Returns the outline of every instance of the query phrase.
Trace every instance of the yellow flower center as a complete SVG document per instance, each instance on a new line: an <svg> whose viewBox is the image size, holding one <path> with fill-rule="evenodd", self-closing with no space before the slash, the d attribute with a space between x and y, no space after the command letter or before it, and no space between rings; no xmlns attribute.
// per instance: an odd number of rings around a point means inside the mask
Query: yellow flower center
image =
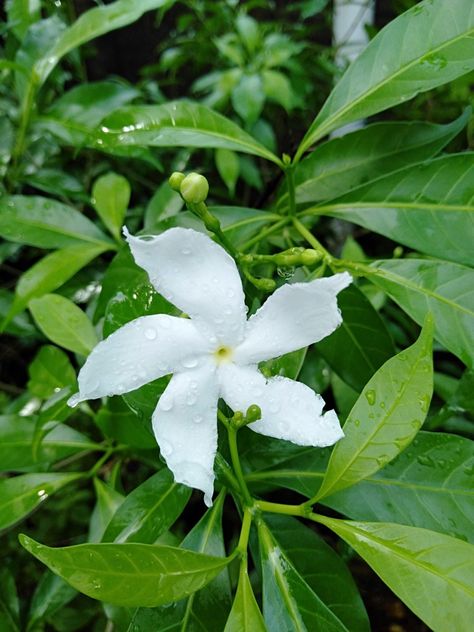
<svg viewBox="0 0 474 632"><path fill-rule="evenodd" d="M218 364L223 363L230 362L232 358L233 354L233 350L229 347L225 346L220 346L222 347L217 348L214 354L215 359Z"/></svg>

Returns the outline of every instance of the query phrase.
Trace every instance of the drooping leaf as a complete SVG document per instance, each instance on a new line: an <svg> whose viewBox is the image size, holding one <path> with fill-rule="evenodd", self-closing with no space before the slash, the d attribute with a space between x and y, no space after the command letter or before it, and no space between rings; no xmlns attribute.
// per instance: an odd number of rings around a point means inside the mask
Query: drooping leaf
<svg viewBox="0 0 474 632"><path fill-rule="evenodd" d="M0 531L8 528L20 521L28 515L50 496L68 484L82 477L82 474L70 473L37 473L33 474L25 474L0 480Z"/></svg>
<svg viewBox="0 0 474 632"><path fill-rule="evenodd" d="M423 529L386 523L354 522L340 520L319 516L318 521L327 526L348 543L375 571L390 588L435 632L450 632L454 629L459 630L469 630L474 615L474 550L472 545L448 536Z"/></svg>
<svg viewBox="0 0 474 632"><path fill-rule="evenodd" d="M382 29L361 54L349 67L330 95L302 141L297 153L298 158L316 141L335 129L351 121L366 117L408 100L418 94L446 83L474 69L474 8L470 0L424 0L401 15Z"/></svg>
<svg viewBox="0 0 474 632"><path fill-rule="evenodd" d="M279 164L280 160L271 152L229 119L200 104L182 101L176 101L160 105L142 106L130 106L119 110L104 119L101 127L91 141L101 148L112 148L118 145L122 146L193 147L206 147L223 148L256 155Z"/></svg>
<svg viewBox="0 0 474 632"><path fill-rule="evenodd" d="M78 590L91 597L109 603L127 607L154 607L181 599L202 588L223 570L229 562L231 558L218 558L177 548L165 546L133 543L117 544L88 544L59 548L47 547L22 534L19 541L29 552Z"/></svg>
<svg viewBox="0 0 474 632"><path fill-rule="evenodd" d="M314 531L293 518L274 514L266 517L265 521L270 528L283 552L287 556L298 572L311 588L331 611L336 615L351 632L369 632L370 626L366 611L357 587L347 567L337 553L321 538Z"/></svg>
<svg viewBox="0 0 474 632"><path fill-rule="evenodd" d="M341 326L331 335L318 343L316 347L328 363L346 383L359 392L380 366L392 356L395 352L394 344L383 320L362 292L355 286L351 286L338 295L338 304L343 316Z"/></svg>
<svg viewBox="0 0 474 632"><path fill-rule="evenodd" d="M444 126L420 121L404 122L378 122L340 137L330 139L298 164L295 170L295 189L297 204L309 204L335 198L363 184L412 164L418 163L433 157L459 133L469 121L471 111L469 107L458 119ZM280 196L278 207L287 205L288 195L286 191Z"/></svg>
<svg viewBox="0 0 474 632"><path fill-rule="evenodd" d="M429 311L433 314L435 326L434 335L437 340L458 357L470 368L474 368L474 269L444 261L416 259L376 261L371 265L375 273L368 278L385 292L420 325Z"/></svg>
<svg viewBox="0 0 474 632"><path fill-rule="evenodd" d="M131 190L130 184L126 178L113 172L109 172L96 180L93 186L92 193L92 203L98 214L109 231L119 241L123 222L128 206L130 200Z"/></svg>
<svg viewBox="0 0 474 632"><path fill-rule="evenodd" d="M91 322L83 311L75 304L65 297L55 294L46 294L40 298L34 299L29 303L30 310L36 323L46 337L56 344L74 352L87 356L98 342L96 334Z"/></svg>
<svg viewBox="0 0 474 632"><path fill-rule="evenodd" d="M188 502L191 492L190 488L175 482L172 473L166 468L151 477L132 491L120 505L110 521L102 538L102 542L139 542L147 544L151 544L174 523Z"/></svg>
<svg viewBox="0 0 474 632"><path fill-rule="evenodd" d="M295 568L286 554L281 549L275 536L261 519L258 524L258 531L263 580L263 615L268 630L294 630L310 632L314 630L324 630L328 632L347 632L348 628L339 619L323 602L315 593Z"/></svg>
<svg viewBox="0 0 474 632"><path fill-rule="evenodd" d="M474 258L471 235L474 219L474 153L447 155L424 164L411 166L361 187L320 207L313 209L315 213L329 215L358 224L426 254L467 265L474 265Z"/></svg>
<svg viewBox="0 0 474 632"><path fill-rule="evenodd" d="M224 628L224 632L268 632L264 620L254 595L248 574L245 570L241 570L239 577L239 581L231 612Z"/></svg>
<svg viewBox="0 0 474 632"><path fill-rule="evenodd" d="M428 411L433 389L433 374L431 349L433 326L432 319L428 318L417 341L410 347L389 360L381 367L365 387L349 415L344 427L345 438L337 443L332 452L325 477L317 495L318 499L355 484L380 469L401 452L411 442L422 425Z"/></svg>
<svg viewBox="0 0 474 632"><path fill-rule="evenodd" d="M72 208L55 200L38 196L7 195L0 197L0 236L11 241L41 248L60 248L87 243L107 249L115 247L111 241L87 218Z"/></svg>

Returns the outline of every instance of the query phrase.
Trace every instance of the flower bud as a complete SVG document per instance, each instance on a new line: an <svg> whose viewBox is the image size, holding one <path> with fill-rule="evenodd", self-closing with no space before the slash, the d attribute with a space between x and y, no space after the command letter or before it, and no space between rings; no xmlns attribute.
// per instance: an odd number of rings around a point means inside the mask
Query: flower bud
<svg viewBox="0 0 474 632"><path fill-rule="evenodd" d="M180 186L185 177L183 173L179 172L173 172L169 178L168 182L169 182L170 187L175 191L179 193L180 191Z"/></svg>
<svg viewBox="0 0 474 632"><path fill-rule="evenodd" d="M301 262L303 265L310 266L316 263L321 260L322 254L313 249L305 249L301 255Z"/></svg>
<svg viewBox="0 0 474 632"><path fill-rule="evenodd" d="M186 203L193 204L198 204L203 202L206 200L209 190L209 185L207 179L202 175L193 172L184 177L180 185L180 192Z"/></svg>
<svg viewBox="0 0 474 632"><path fill-rule="evenodd" d="M246 424L251 423L260 420L262 415L260 407L254 404L248 407L245 417Z"/></svg>

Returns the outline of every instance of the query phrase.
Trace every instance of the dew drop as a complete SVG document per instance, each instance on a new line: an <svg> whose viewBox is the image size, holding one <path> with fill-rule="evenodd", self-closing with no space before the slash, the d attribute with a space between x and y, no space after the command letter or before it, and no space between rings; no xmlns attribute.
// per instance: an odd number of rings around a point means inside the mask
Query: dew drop
<svg viewBox="0 0 474 632"><path fill-rule="evenodd" d="M199 424L203 421L203 417L200 415L195 415L192 419L193 423L198 424Z"/></svg>
<svg viewBox="0 0 474 632"><path fill-rule="evenodd" d="M369 403L370 406L373 406L375 404L376 400L376 394L375 390L371 389L369 389L364 393L368 403Z"/></svg>
<svg viewBox="0 0 474 632"><path fill-rule="evenodd" d="M182 366L189 369L194 368L198 365L198 361L197 358L191 356L191 357L184 358L181 362Z"/></svg>
<svg viewBox="0 0 474 632"><path fill-rule="evenodd" d="M147 338L149 340L153 340L156 338L157 334L156 330L152 328L147 328L145 331L145 338Z"/></svg>
<svg viewBox="0 0 474 632"><path fill-rule="evenodd" d="M171 444L166 441L161 440L163 441L160 441L160 448L161 452L165 457L171 455L173 451Z"/></svg>
<svg viewBox="0 0 474 632"><path fill-rule="evenodd" d="M192 406L197 402L197 398L195 394L195 393L192 393L192 392L187 395L186 402L188 406Z"/></svg>
<svg viewBox="0 0 474 632"><path fill-rule="evenodd" d="M163 395L160 399L159 403L160 407L163 411L170 411L173 407L173 402L171 398L169 397L163 397Z"/></svg>

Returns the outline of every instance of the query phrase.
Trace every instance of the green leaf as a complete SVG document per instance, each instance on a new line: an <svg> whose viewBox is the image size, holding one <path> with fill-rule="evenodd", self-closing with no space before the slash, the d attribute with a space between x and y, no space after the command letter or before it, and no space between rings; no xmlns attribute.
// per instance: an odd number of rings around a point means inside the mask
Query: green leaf
<svg viewBox="0 0 474 632"><path fill-rule="evenodd" d="M49 345L44 345L39 351L29 366L28 371L30 379L28 383L28 389L34 395L42 399L46 399L62 388L68 386L74 386L76 383L76 374L66 354L56 347Z"/></svg>
<svg viewBox="0 0 474 632"><path fill-rule="evenodd" d="M227 567L222 572L201 590L171 608L167 606L151 610L142 608L137 611L130 625L130 630L136 629L151 630L155 632L162 632L176 630L198 631L204 629L208 632L221 632L230 608L230 586ZM225 558L225 551L222 527L222 511L225 494L221 493L214 503L213 507L209 509L183 540L180 547L220 558Z"/></svg>
<svg viewBox="0 0 474 632"><path fill-rule="evenodd" d="M124 496L109 485L97 478L94 478L94 486L97 500L94 508L92 512L89 524L89 529L88 542L94 543L102 540L106 529L114 515L125 500Z"/></svg>
<svg viewBox="0 0 474 632"><path fill-rule="evenodd" d="M170 187L168 182L164 181L158 188L149 202L146 208L144 218L144 228L154 230L160 221L178 214L182 209L184 202L180 195Z"/></svg>
<svg viewBox="0 0 474 632"><path fill-rule="evenodd" d="M47 294L40 298L33 299L29 306L34 319L39 328L47 338L56 344L76 353L88 355L98 342L93 326L84 312L70 300L62 296L54 294Z"/></svg>
<svg viewBox="0 0 474 632"><path fill-rule="evenodd" d="M245 122L247 125L251 125L257 121L262 111L265 101L265 94L263 88L263 84L260 75L256 74L244 74L237 85L233 89L231 95L232 104L235 110Z"/></svg>
<svg viewBox="0 0 474 632"><path fill-rule="evenodd" d="M60 578L49 571L46 571L41 578L35 589L31 602L26 629L27 631L34 630L40 621L52 615L72 600L77 595L76 591Z"/></svg>
<svg viewBox="0 0 474 632"><path fill-rule="evenodd" d="M274 514L266 517L266 523L270 527L284 554L291 562L301 576L324 603L340 620L352 632L369 632L370 626L366 611L356 585L347 567L337 553L321 538L314 531L292 517Z"/></svg>
<svg viewBox="0 0 474 632"><path fill-rule="evenodd" d="M244 13L240 13L235 20L235 25L240 36L250 55L253 55L260 42L261 37L260 30L257 20Z"/></svg>
<svg viewBox="0 0 474 632"><path fill-rule="evenodd" d="M92 190L92 203L99 216L114 238L120 241L120 235L123 222L128 206L130 200L131 188L127 179L122 176L112 172L109 172L96 180Z"/></svg>
<svg viewBox="0 0 474 632"><path fill-rule="evenodd" d="M113 397L107 399L107 405L102 407L98 412L95 418L95 422L106 437L117 441L122 444L139 449L150 449L157 450L157 445L152 431L151 424L143 424L135 413L131 412L129 405L123 399L123 397ZM155 402L159 399L157 394ZM155 404L151 402L150 407Z"/></svg>
<svg viewBox="0 0 474 632"><path fill-rule="evenodd" d="M227 187L231 196L233 196L235 192L235 188L240 172L240 164L238 156L232 150L221 148L216 150L215 155L215 163L220 176Z"/></svg>
<svg viewBox="0 0 474 632"><path fill-rule="evenodd" d="M272 70L266 70L262 72L263 90L267 98L274 101L279 104L288 112L292 109L294 102L294 96L290 81L288 79L285 75L280 72Z"/></svg>
<svg viewBox="0 0 474 632"><path fill-rule="evenodd" d="M321 500L321 503L352 519L395 522L439 531L474 543L472 524L474 520L474 491L472 485L472 476L474 472L474 441L452 435L421 431L406 449L382 469L356 484ZM265 469L255 470L245 476L248 482L276 486L291 489L309 498L314 496L325 474L330 453L329 449L299 448L286 453L271 452L276 442L265 439L259 447L269 462Z"/></svg>
<svg viewBox="0 0 474 632"><path fill-rule="evenodd" d="M142 0L138 3L133 0L118 0L115 2L94 8L82 14L70 27L54 40L52 45L44 56L37 60L34 66L35 82L41 85L61 58L69 52L89 41L111 31L121 28L136 21L146 12L163 6L170 0Z"/></svg>
<svg viewBox="0 0 474 632"><path fill-rule="evenodd" d="M367 384L353 408L344 426L345 437L337 443L331 455L325 477L317 495L318 499L355 484L378 470L400 453L411 442L422 425L428 411L433 389L433 374L431 349L433 325L431 318L427 318L426 323L417 341L410 347L386 362Z"/></svg>
<svg viewBox="0 0 474 632"><path fill-rule="evenodd" d="M386 523L352 522L318 516L317 520L332 530L349 544L375 571L396 595L405 602L411 610L436 632L450 632L454 630L469 630L474 616L474 546L451 537L423 529Z"/></svg>
<svg viewBox="0 0 474 632"><path fill-rule="evenodd" d="M21 41L29 27L32 24L40 17L41 4L40 0L6 0L5 8L6 10L8 21L8 26L14 33L17 38Z"/></svg>
<svg viewBox="0 0 474 632"><path fill-rule="evenodd" d="M0 471L22 471L29 468L35 467L42 470L47 464L56 462L81 451L97 449L97 445L82 434L63 424L55 424L45 427L48 431L39 449L36 462L33 457L32 445L35 428L35 422L34 418L11 415L1 415L0 420Z"/></svg>
<svg viewBox="0 0 474 632"><path fill-rule="evenodd" d="M1 632L20 632L20 613L18 596L14 578L11 572L8 568L4 567L0 569L0 628Z"/></svg>
<svg viewBox="0 0 474 632"><path fill-rule="evenodd" d="M73 481L80 479L84 475L73 473L37 473L33 474L25 474L0 480L0 531L8 528L19 522L27 516L50 496Z"/></svg>
<svg viewBox="0 0 474 632"><path fill-rule="evenodd" d="M174 523L182 512L188 501L191 494L190 488L174 482L174 477L168 469L162 469L132 491L125 499L112 518L105 531L102 541L119 543L128 542L139 542L147 544L151 544Z"/></svg>
<svg viewBox="0 0 474 632"><path fill-rule="evenodd" d="M202 588L221 572L227 565L231 558L218 558L173 547L133 543L119 544L88 544L59 548L51 548L40 544L25 535L20 535L20 542L29 552L82 593L105 602L127 607L152 607L179 600Z"/></svg>
<svg viewBox="0 0 474 632"><path fill-rule="evenodd" d="M301 370L306 357L307 347L299 350L291 352L277 358L260 363L259 368L260 370L269 376L280 376L290 378L288 379L296 380Z"/></svg>
<svg viewBox="0 0 474 632"><path fill-rule="evenodd" d="M442 125L416 121L408 122L378 122L340 137L330 139L298 164L295 170L295 187L296 201L300 204L315 203L327 199L331 200L365 183L413 164L418 163L433 157L455 137L467 124L471 115L471 109L467 108L461 116L450 124ZM279 200L278 207L288 205L288 195L285 190Z"/></svg>
<svg viewBox="0 0 474 632"><path fill-rule="evenodd" d="M327 204L312 210L316 213L334 216L360 225L424 253L466 265L474 265L474 254L470 237L474 218L474 153L448 155L424 164L409 167L379 179Z"/></svg>
<svg viewBox="0 0 474 632"><path fill-rule="evenodd" d="M372 306L370 302L357 287L351 286L342 292L338 297L338 304L343 317L341 326L331 335L317 344L316 348L328 363L346 383L359 392L380 366L395 353L395 346L383 320Z"/></svg>
<svg viewBox="0 0 474 632"><path fill-rule="evenodd" d="M11 241L41 248L62 248L87 242L105 249L114 248L112 242L87 218L72 208L55 200L38 196L0 196L0 236Z"/></svg>
<svg viewBox="0 0 474 632"><path fill-rule="evenodd" d="M469 368L474 368L474 270L451 262L417 259L396 260L376 261L371 266L374 273L368 275L369 280L382 289L405 311L420 325L429 311L433 314L435 326L434 337L450 351L459 357Z"/></svg>
<svg viewBox="0 0 474 632"><path fill-rule="evenodd" d="M331 611L312 590L295 568L285 553L281 549L277 540L264 522L260 520L258 524L258 531L263 579L263 609L265 624L269 630L288 630L301 632L305 631L322 630L329 632L341 632L349 630Z"/></svg>
<svg viewBox="0 0 474 632"><path fill-rule="evenodd" d="M266 632L267 630L265 623L255 598L247 571L244 568L239 575L239 581L231 612L225 626L224 632Z"/></svg>
<svg viewBox="0 0 474 632"><path fill-rule="evenodd" d="M36 298L53 291L60 287L80 270L109 247L86 243L61 249L47 255L36 263L19 278L16 287L14 301L7 317L9 321L15 315L24 309L32 298Z"/></svg>
<svg viewBox="0 0 474 632"><path fill-rule="evenodd" d="M93 140L96 147L109 149L118 145L122 146L193 147L206 147L223 148L256 155L280 165L280 160L276 156L229 119L200 104L182 101L174 101L162 105L134 106L120 109L104 119Z"/></svg>
<svg viewBox="0 0 474 632"><path fill-rule="evenodd" d="M408 100L420 93L444 84L474 69L474 8L470 0L425 0L401 15L382 29L361 54L349 67L330 95L302 141L297 153L298 158L316 141L342 125L371 115Z"/></svg>

